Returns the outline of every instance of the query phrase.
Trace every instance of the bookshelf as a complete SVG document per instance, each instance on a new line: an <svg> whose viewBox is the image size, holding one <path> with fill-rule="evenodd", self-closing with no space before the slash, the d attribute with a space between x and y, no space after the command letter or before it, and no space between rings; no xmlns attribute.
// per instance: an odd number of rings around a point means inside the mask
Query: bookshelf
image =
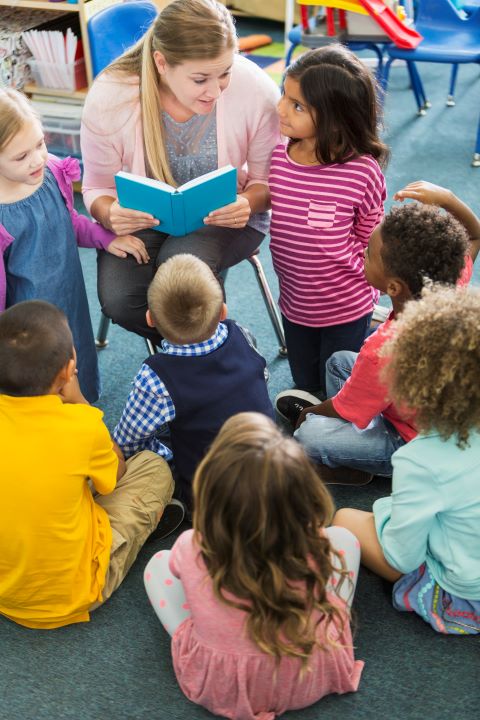
<svg viewBox="0 0 480 720"><path fill-rule="evenodd" d="M25 86L24 91L29 94L39 94L57 97L63 97L79 99L83 99L93 81L92 66L90 54L87 26L88 18L93 14L104 7L115 4L122 0L77 0L77 2L50 2L46 0L0 0L0 6L6 6L14 8L22 8L34 10L49 10L57 12L63 12L78 15L80 27L80 35L84 52L87 81L87 87L73 92L70 91L39 87L31 83Z"/></svg>

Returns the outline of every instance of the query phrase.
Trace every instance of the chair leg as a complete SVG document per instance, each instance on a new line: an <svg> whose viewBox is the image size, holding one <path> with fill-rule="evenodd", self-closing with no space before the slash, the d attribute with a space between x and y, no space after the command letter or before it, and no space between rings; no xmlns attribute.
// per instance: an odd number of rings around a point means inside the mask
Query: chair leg
<svg viewBox="0 0 480 720"><path fill-rule="evenodd" d="M454 97L456 82L458 73L459 64L457 63L452 64L452 68L450 82L449 92L446 103L447 107L451 107L455 106L455 102Z"/></svg>
<svg viewBox="0 0 480 720"><path fill-rule="evenodd" d="M288 49L287 54L285 60L285 67L286 69L290 65L292 56L295 49L296 49L297 45L296 43L291 43Z"/></svg>
<svg viewBox="0 0 480 720"><path fill-rule="evenodd" d="M472 166L475 167L480 167L480 117L477 132L476 144L475 149L474 156L472 162Z"/></svg>
<svg viewBox="0 0 480 720"><path fill-rule="evenodd" d="M110 323L110 318L106 317L102 312L96 338L95 344L98 349L103 349L108 345L108 341L107 337Z"/></svg>
<svg viewBox="0 0 480 720"><path fill-rule="evenodd" d="M148 338L144 338L149 356L154 355L158 352L157 348L153 342Z"/></svg>
<svg viewBox="0 0 480 720"><path fill-rule="evenodd" d="M426 114L426 110L429 104L426 98L422 82L414 62L406 60L406 62L412 88L417 103L418 111L418 115L422 116Z"/></svg>
<svg viewBox="0 0 480 720"><path fill-rule="evenodd" d="M109 328L111 322L110 318L109 318L102 313L96 337L95 342L97 349L104 349L108 345L108 341L107 337ZM153 342L149 338L144 338L149 356L157 353L157 349Z"/></svg>
<svg viewBox="0 0 480 720"><path fill-rule="evenodd" d="M383 65L380 76L379 81L381 93L380 99L383 106L384 105L386 96L388 89L389 73L392 62L392 58L388 58L386 62Z"/></svg>
<svg viewBox="0 0 480 720"><path fill-rule="evenodd" d="M260 261L256 255L251 255L248 260L255 270L260 289L272 324L279 343L279 354L282 358L287 356L287 351L283 329L280 314L269 287L267 279Z"/></svg>

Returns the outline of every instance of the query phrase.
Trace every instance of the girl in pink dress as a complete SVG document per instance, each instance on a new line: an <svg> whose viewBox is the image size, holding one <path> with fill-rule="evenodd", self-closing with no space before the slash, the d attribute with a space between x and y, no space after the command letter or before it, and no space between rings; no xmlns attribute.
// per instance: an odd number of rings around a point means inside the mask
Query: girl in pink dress
<svg viewBox="0 0 480 720"><path fill-rule="evenodd" d="M270 720L288 710L306 707L329 693L343 693L357 690L364 662L354 660L349 614L359 566L358 542L352 534L337 527L325 528L333 515L333 502L302 449L293 439L286 438L269 418L256 413L241 413L227 420L195 475L193 529L183 533L170 551L159 552L148 562L143 579L154 610L172 639L173 664L179 685L188 698L216 714L238 720Z"/></svg>

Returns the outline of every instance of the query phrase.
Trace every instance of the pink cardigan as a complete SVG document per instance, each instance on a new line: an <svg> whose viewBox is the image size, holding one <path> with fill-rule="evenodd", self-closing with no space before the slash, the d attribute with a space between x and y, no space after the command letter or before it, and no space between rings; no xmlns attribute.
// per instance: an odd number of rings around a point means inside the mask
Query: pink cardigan
<svg viewBox="0 0 480 720"><path fill-rule="evenodd" d="M105 72L97 78L87 96L82 117L81 138L82 156L84 165L83 194L85 204L88 210L96 198L105 195L116 197L114 178L115 173L122 170L145 176L145 168L138 77L117 78ZM253 183L268 184L269 165L273 149L280 138L276 107L279 97L279 90L273 81L256 65L242 56L236 55L229 86L220 96L216 104L217 122L218 167L230 164L238 169L238 188L240 192Z"/></svg>
<svg viewBox="0 0 480 720"><path fill-rule="evenodd" d="M72 183L80 179L80 166L78 160L70 157L61 159L49 154L47 165L54 177L58 185L64 201L71 218L77 243L80 247L106 249L116 236L91 219L76 212L73 203L73 190ZM0 311L4 310L6 305L6 275L3 254L14 239L1 224L0 226ZM52 242L55 242L55 238L51 237Z"/></svg>

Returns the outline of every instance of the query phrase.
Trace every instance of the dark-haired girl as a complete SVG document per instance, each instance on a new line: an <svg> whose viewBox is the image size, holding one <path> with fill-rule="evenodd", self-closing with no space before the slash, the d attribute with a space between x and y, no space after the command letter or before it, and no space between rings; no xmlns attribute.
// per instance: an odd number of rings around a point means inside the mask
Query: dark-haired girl
<svg viewBox="0 0 480 720"><path fill-rule="evenodd" d="M326 528L332 516L333 502L299 444L282 434L270 419L256 413L241 413L227 420L195 475L193 529L182 534L171 551L158 552L148 563L144 578L151 605L172 638L172 655L177 680L187 697L218 715L237 720L269 720L288 710L308 706L327 694L357 690L363 663L354 659L350 626L350 608L358 572L359 554L357 538L343 528Z"/></svg>
<svg viewBox="0 0 480 720"><path fill-rule="evenodd" d="M366 281L363 271L363 253L372 231L383 217L383 203L386 195L385 182L380 166L387 156L387 149L378 136L377 101L373 76L361 61L342 45L333 45L305 53L287 69L282 96L278 106L281 133L288 139L287 144L279 144L273 154L269 179L272 202L271 249L274 265L280 284L280 302L292 375L296 386L311 392L325 394L325 363L329 356L339 350L359 351L367 332L377 293Z"/></svg>

